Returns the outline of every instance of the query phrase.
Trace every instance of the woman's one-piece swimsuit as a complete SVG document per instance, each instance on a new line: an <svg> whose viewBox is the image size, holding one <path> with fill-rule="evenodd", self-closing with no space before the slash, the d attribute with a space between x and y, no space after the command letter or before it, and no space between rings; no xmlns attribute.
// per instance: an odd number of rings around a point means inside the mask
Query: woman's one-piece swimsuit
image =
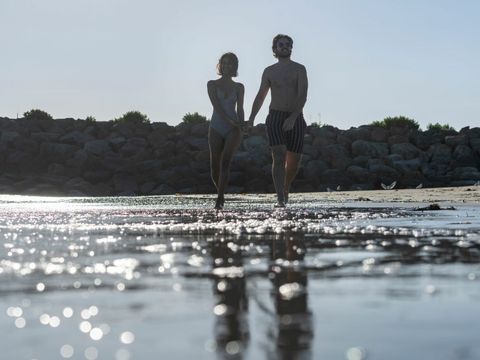
<svg viewBox="0 0 480 360"><path fill-rule="evenodd" d="M216 88L216 95L221 107L230 118L236 120L237 118L236 109L237 95L235 90L226 97L224 92L217 87ZM233 125L227 120L223 118L214 109L211 119L210 126L220 135L224 138L228 135L229 132L233 129Z"/></svg>

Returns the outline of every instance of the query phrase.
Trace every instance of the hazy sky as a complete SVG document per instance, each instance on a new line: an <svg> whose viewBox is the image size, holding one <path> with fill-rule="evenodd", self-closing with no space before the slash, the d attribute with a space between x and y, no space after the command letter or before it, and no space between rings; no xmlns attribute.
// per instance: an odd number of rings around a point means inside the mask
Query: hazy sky
<svg viewBox="0 0 480 360"><path fill-rule="evenodd" d="M389 116L404 115L416 119L424 129L428 123L447 123L457 128L480 125L480 0L254 0L235 1L200 0L0 0L0 116L16 117L33 108L43 109L56 118L65 117L84 118L91 115L102 121L117 117L130 110L140 110L152 120L178 124L186 112L198 112L210 118L212 110L206 91L206 82L217 77L215 66L220 55L227 51L235 51L240 61L238 80L246 86L245 109L248 116L264 68L276 61L271 54L271 39L278 33L287 33L295 39L292 59L306 65L309 81L309 93L304 112L307 123L320 121L345 129ZM266 102L255 122L263 122L268 106Z"/></svg>

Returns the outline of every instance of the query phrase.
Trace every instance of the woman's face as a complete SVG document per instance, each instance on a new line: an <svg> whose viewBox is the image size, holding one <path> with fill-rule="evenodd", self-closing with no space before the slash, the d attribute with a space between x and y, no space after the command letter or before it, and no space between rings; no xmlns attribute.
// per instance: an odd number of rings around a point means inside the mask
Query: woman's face
<svg viewBox="0 0 480 360"><path fill-rule="evenodd" d="M220 65L221 69L221 73L225 76L234 76L236 71L235 67L235 61L230 56L226 56L222 58Z"/></svg>

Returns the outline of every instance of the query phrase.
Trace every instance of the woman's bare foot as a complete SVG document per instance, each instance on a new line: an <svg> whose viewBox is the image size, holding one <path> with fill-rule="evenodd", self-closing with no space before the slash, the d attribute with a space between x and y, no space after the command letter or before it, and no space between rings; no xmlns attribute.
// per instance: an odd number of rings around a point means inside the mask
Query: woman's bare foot
<svg viewBox="0 0 480 360"><path fill-rule="evenodd" d="M225 200L224 197L225 196L218 196L216 201L215 208L216 210L220 210L223 209Z"/></svg>

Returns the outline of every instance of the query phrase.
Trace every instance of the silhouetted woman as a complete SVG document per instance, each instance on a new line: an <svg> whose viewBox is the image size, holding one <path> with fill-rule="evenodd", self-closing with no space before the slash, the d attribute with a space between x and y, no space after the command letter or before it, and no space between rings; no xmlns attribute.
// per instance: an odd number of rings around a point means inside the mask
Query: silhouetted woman
<svg viewBox="0 0 480 360"><path fill-rule="evenodd" d="M230 164L234 154L242 139L242 132L240 128L244 123L244 111L243 107L244 97L244 88L243 84L233 81L232 78L238 76L238 59L236 55L232 53L226 53L221 56L217 65L217 72L221 77L216 80L210 80L207 84L209 98L213 106L213 113L211 119L209 131L209 138L211 177L217 189L218 194L215 206L216 209L222 209L224 205L224 194L227 186L229 174Z"/></svg>

